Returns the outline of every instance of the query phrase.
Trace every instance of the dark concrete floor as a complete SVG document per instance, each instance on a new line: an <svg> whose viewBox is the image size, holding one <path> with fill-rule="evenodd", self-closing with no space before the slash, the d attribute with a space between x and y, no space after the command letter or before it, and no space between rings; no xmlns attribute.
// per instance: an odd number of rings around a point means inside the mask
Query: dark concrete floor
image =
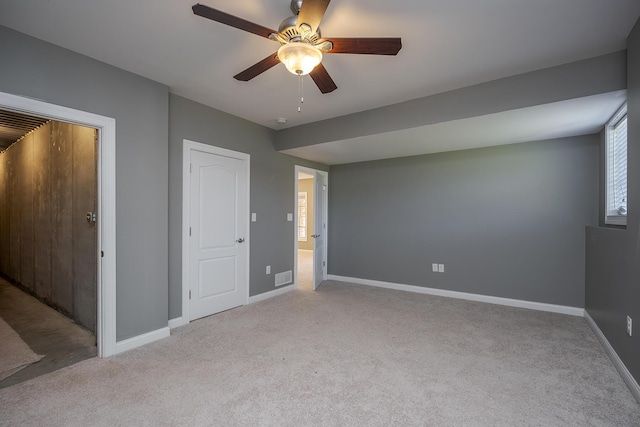
<svg viewBox="0 0 640 427"><path fill-rule="evenodd" d="M97 355L96 338L94 334L78 325L71 320L12 285L0 277L0 317L19 334L23 341L37 354L44 356L39 362L32 364L0 382L0 388L4 388L65 367Z"/></svg>

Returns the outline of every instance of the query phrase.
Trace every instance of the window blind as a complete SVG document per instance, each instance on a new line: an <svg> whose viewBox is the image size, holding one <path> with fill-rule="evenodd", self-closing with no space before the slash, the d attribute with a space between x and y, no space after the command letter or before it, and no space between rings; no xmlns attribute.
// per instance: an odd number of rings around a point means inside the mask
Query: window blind
<svg viewBox="0 0 640 427"><path fill-rule="evenodd" d="M612 173L613 171L612 182L613 186L612 193L612 209L616 210L618 214L626 215L627 203L627 116L625 115L613 128L612 149L611 158L613 162Z"/></svg>

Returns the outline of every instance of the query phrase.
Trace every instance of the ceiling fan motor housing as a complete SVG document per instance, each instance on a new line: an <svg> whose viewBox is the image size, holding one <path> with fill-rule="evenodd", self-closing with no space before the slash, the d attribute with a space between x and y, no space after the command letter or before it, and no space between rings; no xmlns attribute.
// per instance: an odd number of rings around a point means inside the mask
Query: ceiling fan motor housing
<svg viewBox="0 0 640 427"><path fill-rule="evenodd" d="M282 21L278 29L279 33L281 33L287 41L306 41L312 44L316 44L321 37L321 32L319 26L315 33L303 33L297 25L297 16L291 16Z"/></svg>

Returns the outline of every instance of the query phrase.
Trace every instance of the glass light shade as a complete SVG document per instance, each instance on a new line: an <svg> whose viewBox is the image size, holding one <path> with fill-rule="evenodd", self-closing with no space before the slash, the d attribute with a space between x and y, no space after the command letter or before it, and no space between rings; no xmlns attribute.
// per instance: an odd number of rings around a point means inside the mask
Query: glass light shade
<svg viewBox="0 0 640 427"><path fill-rule="evenodd" d="M291 42L280 47L277 54L279 59L292 74L299 75L308 75L322 60L322 54L320 50L304 42Z"/></svg>

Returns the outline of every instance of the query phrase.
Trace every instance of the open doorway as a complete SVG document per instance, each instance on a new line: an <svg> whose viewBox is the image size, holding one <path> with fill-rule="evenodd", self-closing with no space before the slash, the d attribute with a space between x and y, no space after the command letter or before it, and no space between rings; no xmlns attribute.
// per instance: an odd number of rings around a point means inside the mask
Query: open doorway
<svg viewBox="0 0 640 427"><path fill-rule="evenodd" d="M118 350L116 343L116 172L115 164L116 132L116 121L112 118L16 95L0 92L0 109L58 121L90 127L98 130L98 187L97 230L98 250L95 255L98 260L97 269L97 323L96 332L98 356L107 357L115 354Z"/></svg>
<svg viewBox="0 0 640 427"><path fill-rule="evenodd" d="M94 147L97 158L93 173L97 180L94 237L97 241L95 251L86 255L96 260L96 271L94 275L96 305L92 317L95 321L95 332L91 339L96 346L98 356L107 357L117 353L116 341L116 231L115 198L116 194L115 179L115 146L116 140L115 119L16 95L0 92L0 110L39 118L43 123L50 120L87 127L98 137ZM39 303L37 299L20 291L19 295L27 301ZM55 322L43 316L40 320L40 324L47 324L51 327ZM4 281L3 288L13 290L18 289ZM3 327L3 332L16 335L15 331ZM57 311L45 306L59 318L63 318ZM8 303L4 307L12 307L17 304ZM3 295L2 301L7 302L8 298ZM54 335L48 338L56 340Z"/></svg>
<svg viewBox="0 0 640 427"><path fill-rule="evenodd" d="M0 327L3 338L3 347L0 365L0 387L12 385L97 355L96 336L97 322L97 231L96 227L98 130L94 128L57 121L0 109Z"/></svg>
<svg viewBox="0 0 640 427"><path fill-rule="evenodd" d="M314 190L315 184L314 175L300 171L297 175L298 184L297 195L297 219L296 224L297 246L297 288L305 290L313 290L313 260L314 244L312 235L315 235L314 226Z"/></svg>
<svg viewBox="0 0 640 427"><path fill-rule="evenodd" d="M295 237L294 252L295 282L298 289L313 291L318 288L327 275L327 232L328 174L329 173L299 166L295 167L295 198L296 202L295 217Z"/></svg>

